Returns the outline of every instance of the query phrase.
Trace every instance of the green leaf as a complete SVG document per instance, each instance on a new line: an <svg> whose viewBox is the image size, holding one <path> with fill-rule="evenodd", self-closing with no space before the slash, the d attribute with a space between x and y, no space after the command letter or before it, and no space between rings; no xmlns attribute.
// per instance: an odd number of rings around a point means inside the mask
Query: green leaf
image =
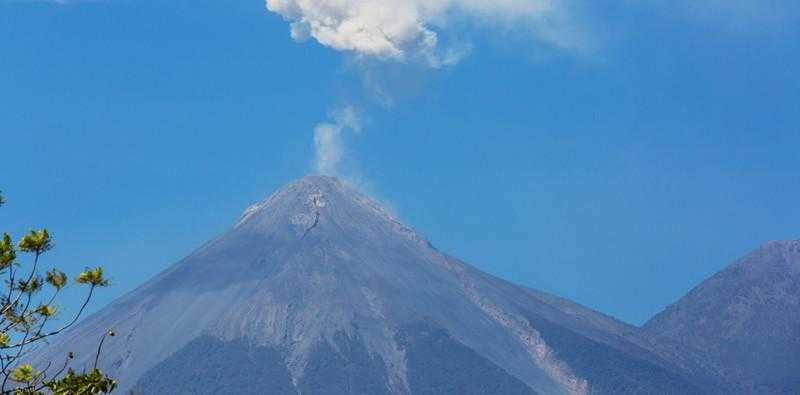
<svg viewBox="0 0 800 395"><path fill-rule="evenodd" d="M5 269L13 263L16 258L16 253L13 242L10 235L8 233L4 233L4 235L0 241L0 270Z"/></svg>
<svg viewBox="0 0 800 395"><path fill-rule="evenodd" d="M36 373L32 365L28 364L24 364L19 366L12 371L11 378L12 380L23 383L28 383L34 380Z"/></svg>
<svg viewBox="0 0 800 395"><path fill-rule="evenodd" d="M42 286L42 281L39 276L35 276L30 279L30 281L26 280L19 280L13 288L24 293L28 293L32 294L37 292L41 290Z"/></svg>
<svg viewBox="0 0 800 395"><path fill-rule="evenodd" d="M66 285L67 279L66 274L56 269L52 269L51 271L47 272L46 277L46 281L51 285L58 290L62 289Z"/></svg>
<svg viewBox="0 0 800 395"><path fill-rule="evenodd" d="M22 251L40 254L51 249L53 246L53 241L47 230L43 228L42 230L36 231L32 230L19 241L18 246Z"/></svg>
<svg viewBox="0 0 800 395"><path fill-rule="evenodd" d="M44 383L45 388L49 389L54 395L81 395L98 394L102 393L106 394L111 392L118 386L116 381L106 376L98 369L94 369L88 373L76 374L71 368L64 377L60 379L51 380Z"/></svg>
<svg viewBox="0 0 800 395"><path fill-rule="evenodd" d="M54 316L57 312L57 309L53 306L52 305L42 304L37 307L35 311L39 314L44 317L50 317Z"/></svg>
<svg viewBox="0 0 800 395"><path fill-rule="evenodd" d="M87 268L76 277L76 282L80 284L89 284L93 286L106 286L109 284L108 280L103 278L103 267L98 267L93 269Z"/></svg>

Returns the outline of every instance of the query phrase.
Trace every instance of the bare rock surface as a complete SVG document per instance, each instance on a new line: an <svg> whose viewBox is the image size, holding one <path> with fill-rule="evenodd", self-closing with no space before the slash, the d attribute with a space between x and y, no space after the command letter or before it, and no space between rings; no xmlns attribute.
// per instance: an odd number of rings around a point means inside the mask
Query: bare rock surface
<svg viewBox="0 0 800 395"><path fill-rule="evenodd" d="M378 204L334 178L310 175L287 185L267 199L248 208L235 226L128 294L87 319L34 356L40 361L59 358L68 351L76 352L75 367L88 366L94 358L97 335L112 327L119 335L105 345L99 364L120 382L121 394L130 389L146 393L214 393L220 388L237 388L237 393L368 394L446 393L543 394L644 393L678 394L711 393L710 380L696 377L690 366L671 361L661 353L651 351L638 329L569 301L502 281L437 250L421 235L405 225ZM732 322L725 330L741 330ZM751 306L734 307L748 312ZM758 288L765 298L772 294Z"/></svg>
<svg viewBox="0 0 800 395"><path fill-rule="evenodd" d="M643 328L653 343L662 344L666 341L673 341L706 355L719 375L736 387L739 393L754 394L800 394L800 240L771 242L752 252L702 283L681 299L650 320Z"/></svg>

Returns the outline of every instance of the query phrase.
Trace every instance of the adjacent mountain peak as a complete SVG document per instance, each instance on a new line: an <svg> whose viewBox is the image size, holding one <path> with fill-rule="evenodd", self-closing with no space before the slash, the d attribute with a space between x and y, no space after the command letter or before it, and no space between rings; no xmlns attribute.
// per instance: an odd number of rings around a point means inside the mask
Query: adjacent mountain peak
<svg viewBox="0 0 800 395"><path fill-rule="evenodd" d="M800 239L795 240L774 240L765 243L755 250L750 253L750 255L754 255L774 253L782 253L792 255L800 254Z"/></svg>
<svg viewBox="0 0 800 395"><path fill-rule="evenodd" d="M668 338L700 351L709 356L723 376L748 393L796 393L800 386L796 368L800 363L800 275L800 240L769 242L740 259L702 283L681 299L657 315L644 326L645 331L655 339Z"/></svg>
<svg viewBox="0 0 800 395"><path fill-rule="evenodd" d="M721 287L728 288L737 285L751 287L757 287L769 279L774 279L782 284L793 276L800 275L800 240L785 240L783 241L771 241L754 250L709 279L696 289L692 293Z"/></svg>
<svg viewBox="0 0 800 395"><path fill-rule="evenodd" d="M783 257L782 261L787 264L788 267L792 267L800 271L800 239L796 240L774 241L769 242L764 245L757 251L753 254L778 254Z"/></svg>

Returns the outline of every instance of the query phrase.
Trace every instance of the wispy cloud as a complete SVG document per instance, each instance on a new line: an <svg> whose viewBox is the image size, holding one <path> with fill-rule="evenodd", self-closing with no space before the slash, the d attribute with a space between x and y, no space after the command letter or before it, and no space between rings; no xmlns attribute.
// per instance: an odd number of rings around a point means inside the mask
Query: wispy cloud
<svg viewBox="0 0 800 395"><path fill-rule="evenodd" d="M346 51L361 56L406 63L414 62L433 68L440 68L457 64L469 51L470 46L463 43L443 42L441 33L451 28L456 20L466 19L479 24L504 27L521 26L537 41L555 47L567 50L578 50L586 45L585 38L581 33L578 25L573 23L570 3L565 0L319 0L265 0L268 9L281 15L291 23L291 36L298 41L312 38L324 45L340 51Z"/></svg>
<svg viewBox="0 0 800 395"><path fill-rule="evenodd" d="M317 173L321 174L338 176L342 174L342 164L345 153L345 140L348 134L360 134L362 130L363 120L355 106L347 105L330 112L331 122L326 122L318 124L314 130L315 156L315 169Z"/></svg>
<svg viewBox="0 0 800 395"><path fill-rule="evenodd" d="M580 24L575 23L571 0L284 0L266 0L267 9L281 15L290 23L290 36L297 41L312 39L325 46L351 55L370 97L385 107L391 107L396 95L419 90L416 86L422 75L433 69L441 69L456 65L472 51L472 44L464 37L458 29L468 26L501 32L500 38L512 30L526 35L532 43L569 52L581 52L589 45ZM361 185L368 184L348 159L347 141L362 133L362 118L355 107L346 105L330 113L331 120L316 125L314 129L315 160L314 169L317 173L339 176ZM403 83L392 83L399 78Z"/></svg>
<svg viewBox="0 0 800 395"><path fill-rule="evenodd" d="M386 107L390 107L395 95L407 87L389 83L387 77L394 68L411 69L426 74L431 70L454 66L472 51L472 46L467 39L451 39L463 36L459 30L465 26L476 27L481 31L497 31L501 40L511 31L522 34L529 40L520 41L518 35L508 40L516 48L521 42L569 53L585 53L594 50L598 39L587 32L596 32L612 22L589 17L593 11L599 11L614 0L600 0L596 3L577 5L573 0L266 0L267 9L280 15L289 22L291 38L300 41L312 39L327 47L352 55L365 87ZM632 8L645 7L667 17L689 17L709 24L722 22L730 26L737 24L763 26L800 15L800 2L795 0L628 0L614 7ZM332 112L329 121L315 125L315 172L349 178L357 169L343 169L347 156L347 140L362 133L362 120L354 106L343 106Z"/></svg>

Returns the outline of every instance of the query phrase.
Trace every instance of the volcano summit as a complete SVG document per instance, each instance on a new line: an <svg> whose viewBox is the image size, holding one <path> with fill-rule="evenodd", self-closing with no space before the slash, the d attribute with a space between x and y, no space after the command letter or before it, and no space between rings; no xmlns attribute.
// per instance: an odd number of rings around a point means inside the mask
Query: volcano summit
<svg viewBox="0 0 800 395"><path fill-rule="evenodd" d="M638 333L638 329L574 303L498 279L437 250L421 235L406 226L373 201L331 177L309 176L288 184L267 199L248 208L236 225L132 292L114 302L53 343L36 357L46 361L74 350L76 369L93 363L97 335L112 327L118 335L104 346L99 365L122 384L120 390L146 394L468 394L709 393L716 383L700 374L690 357L675 358L665 347L653 347Z"/></svg>

